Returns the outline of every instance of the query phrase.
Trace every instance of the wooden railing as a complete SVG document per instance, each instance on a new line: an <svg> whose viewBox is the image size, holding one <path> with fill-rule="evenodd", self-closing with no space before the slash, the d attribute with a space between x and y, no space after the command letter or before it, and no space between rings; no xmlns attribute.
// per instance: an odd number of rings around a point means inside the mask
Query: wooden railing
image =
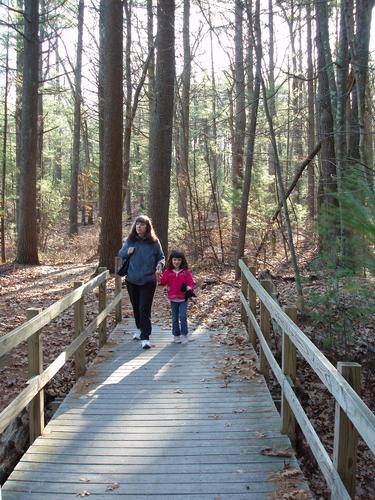
<svg viewBox="0 0 375 500"><path fill-rule="evenodd" d="M358 395L360 376L360 366L356 363L338 363L337 370L291 319L296 319L296 308L287 308L283 310L268 293L271 284L269 280L258 282L254 275L254 269L249 269L244 260L239 260L241 274L241 288L240 297L242 305L241 316L246 325L250 340L254 345L259 339L259 368L267 381L270 367L282 389L281 431L289 435L293 443L295 436L295 422L297 421L313 453L331 491L333 498L339 500L354 498L358 432L374 455L375 453L375 416ZM334 436L334 448L332 461L302 407L293 390L296 379L296 354L297 350L315 372L336 401ZM275 322L282 333L282 367L278 364L269 346L271 323ZM258 296L260 307L260 326L256 318L256 300Z"/></svg>
<svg viewBox="0 0 375 500"><path fill-rule="evenodd" d="M44 310L32 308L27 310L27 321L7 334L0 338L0 358L27 339L28 347L29 379L27 385L20 393L0 414L0 433L2 433L12 420L29 404L30 438L30 445L44 430L44 401L43 388L74 354L75 366L77 378L86 372L85 341L99 328L99 347L103 346L107 339L106 318L115 308L115 316L116 322L121 322L121 302L123 295L121 279L116 273L115 280L115 295L111 303L107 305L106 283L109 277L109 271L104 268L98 268L98 275L86 283L80 282L75 282L73 291ZM43 364L41 332L43 328L74 304L74 339L69 345L48 367L43 370ZM99 286L99 314L85 327L85 314L84 299L86 295ZM122 260L116 257L116 270L120 267Z"/></svg>

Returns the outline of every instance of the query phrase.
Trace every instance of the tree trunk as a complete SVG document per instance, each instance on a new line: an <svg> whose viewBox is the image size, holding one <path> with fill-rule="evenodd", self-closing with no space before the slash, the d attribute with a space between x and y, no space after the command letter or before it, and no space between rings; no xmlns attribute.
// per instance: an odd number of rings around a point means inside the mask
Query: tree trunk
<svg viewBox="0 0 375 500"><path fill-rule="evenodd" d="M307 87L308 97L307 95L308 115L308 128L307 137L308 151L312 151L315 141L315 119L314 96L314 83L313 78L314 74L313 61L312 38L312 32L311 5L308 1L306 6L307 12L307 76L308 80ZM307 185L307 200L309 216L312 221L315 219L315 180L314 178L315 162L312 160L308 167L307 178L308 176Z"/></svg>
<svg viewBox="0 0 375 500"><path fill-rule="evenodd" d="M125 77L126 87L125 110L125 125L123 147L123 201L125 198L128 185L130 166L130 150L131 142L132 120L132 82L131 59L131 45L132 41L131 30L132 4L132 0L124 0L125 17L126 27L125 58Z"/></svg>
<svg viewBox="0 0 375 500"><path fill-rule="evenodd" d="M55 150L54 165L54 181L56 185L60 184L62 177L62 148L63 134L62 127L59 127L58 138L56 144ZM57 75L56 80L56 84L57 104L59 111L61 108L61 95L60 70L60 62L59 57L58 42L59 38L56 34L55 43L55 49L56 71Z"/></svg>
<svg viewBox="0 0 375 500"><path fill-rule="evenodd" d="M261 66L259 58L257 59L255 81L255 85L252 94L253 100L251 106L251 116L247 136L248 136L247 145L246 160L241 202L240 213L240 217L239 236L235 266L236 270L236 279L239 279L240 275L239 260L244 254L245 247L249 197L250 192L252 172L254 161L254 149L256 133L258 108L259 107L260 87ZM254 39L254 35L252 32L252 14L248 7L248 20L251 33L249 35L250 39ZM257 10L255 12L255 26L259 26L259 3L256 3Z"/></svg>
<svg viewBox="0 0 375 500"><path fill-rule="evenodd" d="M84 0L79 0L78 11L78 30L77 53L75 73L74 107L74 120L73 143L71 177L70 204L69 219L70 226L69 229L69 235L78 234L78 222L77 218L78 204L78 182L80 167L80 142L81 120L81 97L82 65L83 22L84 20Z"/></svg>
<svg viewBox="0 0 375 500"><path fill-rule="evenodd" d="M274 68L275 64L274 55L274 27L273 0L268 0L268 19L269 41L268 43L269 47L269 67L268 71L269 95L269 109L272 121L276 114L276 108L275 83ZM275 171L274 158L273 151L271 142L268 146L268 172L272 179ZM268 187L269 192L274 194L274 182L271 182Z"/></svg>
<svg viewBox="0 0 375 500"><path fill-rule="evenodd" d="M99 57L98 80L98 107L99 129L99 215L101 216L102 212L103 196L104 154L104 68L106 56L104 52L105 48L105 44L104 23L106 0L100 0L99 15Z"/></svg>
<svg viewBox="0 0 375 500"><path fill-rule="evenodd" d="M0 227L1 249L1 262L6 262L5 243L5 229L6 207L6 199L5 195L6 187L7 155L7 145L8 123L8 102L9 80L9 27L5 40L6 47L5 48L5 76L4 99L3 136L2 159L1 195L0 210Z"/></svg>
<svg viewBox="0 0 375 500"><path fill-rule="evenodd" d="M148 95L149 124L149 137L148 141L149 151L148 149L149 155L148 167L149 173L149 184L151 177L152 153L152 148L153 112L155 104L155 53L153 49L154 45L154 36L153 31L154 25L153 0L147 0L147 32L148 46L149 54L152 49L152 53L147 73L148 77L148 83L147 87Z"/></svg>
<svg viewBox="0 0 375 500"><path fill-rule="evenodd" d="M217 143L217 110L216 112L217 104L217 92L216 85L215 64L213 50L213 31L214 30L210 29L210 55L211 77L212 98L211 105L212 119L212 123L213 163L213 187L214 192L218 193L218 172ZM211 21L211 10L209 6L209 23L210 27L212 26Z"/></svg>
<svg viewBox="0 0 375 500"><path fill-rule="evenodd" d="M16 45L16 68L17 72L16 85L15 121L16 135L16 214L16 222L17 236L19 233L19 225L20 209L19 205L20 191L20 184L21 156L22 158L21 151L22 148L21 143L21 126L22 104L22 87L24 55L24 39L21 30L17 32ZM17 8L21 13L23 10L23 0L17 0ZM21 14L17 14L17 18L19 26L22 26L23 20Z"/></svg>
<svg viewBox="0 0 375 500"><path fill-rule="evenodd" d="M265 113L269 127L270 139L273 146L273 150L278 187L280 202L282 203L287 231L288 236L288 240L291 256L291 261L294 272L295 278L298 305L303 309L304 305L303 295L301 281L294 245L292 232L284 186L284 182L282 177L281 168L279 160L278 151L273 125L270 115L267 99L267 93L263 77L260 75L264 106ZM262 57L261 35L259 19L258 17L255 18L256 24L255 28L257 64L261 65ZM256 5L260 1L256 0ZM256 8L259 9L259 4Z"/></svg>
<svg viewBox="0 0 375 500"><path fill-rule="evenodd" d="M319 234L320 252L321 256L332 269L337 265L337 217L336 213L337 207L337 192L335 158L334 135L334 120L332 106L332 97L333 91L330 87L329 78L329 70L328 68L330 57L326 58L329 45L328 40L325 38L328 34L328 28L327 7L325 3L318 0L315 3L317 15L317 35L316 39L317 51L318 83L317 105L319 120L319 129L318 131L319 139L322 144L320 158L320 166L321 170L320 174L319 225ZM334 97L336 101L336 91L334 91Z"/></svg>
<svg viewBox="0 0 375 500"><path fill-rule="evenodd" d="M177 171L178 197L178 213L180 217L187 219L187 173L189 166L189 144L190 140L189 129L190 103L190 88L191 66L190 41L190 0L184 0L183 25L183 37L184 63L182 77L181 114L180 158L180 160L177 164L179 167Z"/></svg>
<svg viewBox="0 0 375 500"><path fill-rule="evenodd" d="M103 266L114 272L114 261L122 242L122 160L123 108L123 91L122 87L123 79L123 5L121 0L113 0L109 2L104 2L101 11L103 27L103 46L100 52L105 55L103 62L103 126L104 130L103 145L103 182L102 205L102 218L100 238L99 267Z"/></svg>
<svg viewBox="0 0 375 500"><path fill-rule="evenodd" d="M353 115L351 131L352 135L352 141L350 146L349 157L355 161L359 160L365 175L363 176L369 183L372 190L373 188L368 173L370 172L368 159L369 157L365 147L365 136L369 134L368 125L365 120L366 106L366 93L368 77L369 47L372 12L374 4L374 0L357 0L356 11L356 31L354 35L353 20L353 14L348 7L346 10L347 16L346 20L349 38L349 43L350 57L355 77L355 82L352 104ZM345 0L345 4L349 4L348 0Z"/></svg>
<svg viewBox="0 0 375 500"><path fill-rule="evenodd" d="M155 99L152 117L150 185L149 196L150 215L163 248L167 253L168 245L168 219L170 195L170 186L172 143L173 106L174 96L175 68L174 29L174 17L175 5L174 0L160 0L158 4L157 17L158 30L156 41L157 56L156 63L155 88Z"/></svg>
<svg viewBox="0 0 375 500"><path fill-rule="evenodd" d="M28 62L23 67L22 105L21 126L21 157L20 180L19 223L19 229L16 262L23 264L39 264L38 253L36 207L36 172L37 150L38 114L38 78L39 56L39 39L38 35L39 25L39 0L25 0L24 33L24 60Z"/></svg>
<svg viewBox="0 0 375 500"><path fill-rule="evenodd" d="M235 93L234 100L234 109L235 113L234 120L234 131L232 157L232 243L233 252L237 250L238 243L240 216L240 200L243 178L243 158L246 120L245 109L245 92L244 75L243 52L243 5L242 0L236 0L235 5L235 68L234 75L235 81L234 89Z"/></svg>

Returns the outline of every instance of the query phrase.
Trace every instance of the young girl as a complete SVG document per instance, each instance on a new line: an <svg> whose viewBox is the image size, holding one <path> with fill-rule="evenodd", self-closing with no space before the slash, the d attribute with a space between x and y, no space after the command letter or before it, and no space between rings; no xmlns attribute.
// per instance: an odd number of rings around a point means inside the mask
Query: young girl
<svg viewBox="0 0 375 500"><path fill-rule="evenodd" d="M191 274L184 254L185 253L174 250L169 256L165 270L160 279L160 285L164 286L167 285L168 297L170 301L173 327L172 328L173 337L175 343L187 343L188 328L187 323L187 300L185 300L185 291L192 290L196 287Z"/></svg>

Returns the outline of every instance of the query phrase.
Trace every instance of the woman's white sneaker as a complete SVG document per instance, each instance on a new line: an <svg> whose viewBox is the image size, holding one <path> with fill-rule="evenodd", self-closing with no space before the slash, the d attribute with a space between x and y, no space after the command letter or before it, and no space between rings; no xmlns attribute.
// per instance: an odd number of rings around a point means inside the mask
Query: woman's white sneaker
<svg viewBox="0 0 375 500"><path fill-rule="evenodd" d="M149 340L142 340L142 348L145 349L149 349L151 348L151 344Z"/></svg>
<svg viewBox="0 0 375 500"><path fill-rule="evenodd" d="M181 335L181 343L184 344L188 343L188 339L187 335Z"/></svg>
<svg viewBox="0 0 375 500"><path fill-rule="evenodd" d="M181 340L180 336L174 336L173 341L175 343L181 343Z"/></svg>
<svg viewBox="0 0 375 500"><path fill-rule="evenodd" d="M141 332L138 331L133 334L133 339L136 340L140 340L141 336Z"/></svg>

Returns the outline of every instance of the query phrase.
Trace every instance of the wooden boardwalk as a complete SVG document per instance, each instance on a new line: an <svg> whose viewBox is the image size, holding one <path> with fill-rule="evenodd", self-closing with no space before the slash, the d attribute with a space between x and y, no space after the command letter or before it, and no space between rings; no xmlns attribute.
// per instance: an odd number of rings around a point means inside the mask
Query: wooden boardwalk
<svg viewBox="0 0 375 500"><path fill-rule="evenodd" d="M251 499L282 498L283 493L307 488L294 472L298 467L296 459L264 455L260 452L265 448L282 449L290 447L290 441L279 432L280 420L263 378L225 382L217 367L221 360L230 355L230 346L212 342L209 331L196 329L187 345L172 344L170 332L155 326L152 338L153 348L147 351L141 350L139 342L132 340L134 325L130 322L116 326L110 340L86 375L64 401L40 438L30 447L2 489L3 500L60 500L87 496L105 500L118 496L134 499L169 500L212 500ZM292 484L275 480L275 473L284 469L285 464L290 464Z"/></svg>

